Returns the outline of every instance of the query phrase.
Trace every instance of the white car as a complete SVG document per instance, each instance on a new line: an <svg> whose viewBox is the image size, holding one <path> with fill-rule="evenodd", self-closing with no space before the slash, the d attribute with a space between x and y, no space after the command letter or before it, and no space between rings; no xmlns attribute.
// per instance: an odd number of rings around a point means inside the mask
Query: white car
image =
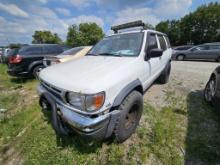
<svg viewBox="0 0 220 165"><path fill-rule="evenodd" d="M117 142L122 142L129 138L135 130L141 117L143 109L143 94L153 83L157 79L162 83L167 83L169 77L171 66L171 54L172 52L167 35L150 29L146 29L141 20L134 22L112 27L115 32L113 35L106 37L94 46L88 54L82 58L46 68L39 74L40 82L38 88L38 92L40 96L40 105L45 109L52 111L52 124L57 134L67 134L74 132L97 139L102 139L107 138L114 134ZM141 26L140 30L132 30L131 27ZM121 30L125 31L126 27L130 29L129 31L120 33Z"/></svg>

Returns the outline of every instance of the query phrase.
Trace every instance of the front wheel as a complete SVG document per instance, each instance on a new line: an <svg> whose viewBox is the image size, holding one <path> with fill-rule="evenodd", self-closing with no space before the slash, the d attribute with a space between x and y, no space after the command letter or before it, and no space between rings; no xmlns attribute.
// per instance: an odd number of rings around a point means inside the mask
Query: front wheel
<svg viewBox="0 0 220 165"><path fill-rule="evenodd" d="M179 61L184 61L185 57L184 55L178 55L176 59Z"/></svg>
<svg viewBox="0 0 220 165"><path fill-rule="evenodd" d="M213 105L214 99L216 92L216 81L215 77L212 77L208 82L205 88L204 93L204 97L205 101L212 105Z"/></svg>
<svg viewBox="0 0 220 165"><path fill-rule="evenodd" d="M120 106L119 109L121 112L120 116L117 121L116 124L115 129L114 133L115 132L116 141L120 143L124 141L130 137L135 131L137 126L138 126L142 113L143 109L143 97L141 93L137 91L133 91L127 96Z"/></svg>

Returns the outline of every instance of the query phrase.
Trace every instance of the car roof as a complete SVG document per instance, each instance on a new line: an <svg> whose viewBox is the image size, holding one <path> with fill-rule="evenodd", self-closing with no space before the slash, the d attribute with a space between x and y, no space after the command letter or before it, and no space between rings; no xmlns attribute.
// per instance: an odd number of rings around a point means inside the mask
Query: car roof
<svg viewBox="0 0 220 165"><path fill-rule="evenodd" d="M214 42L212 43L205 43L202 45L220 45L220 42Z"/></svg>
<svg viewBox="0 0 220 165"><path fill-rule="evenodd" d="M125 34L133 33L142 32L150 32L162 35L167 36L167 34L154 30L153 29L141 30L133 29L135 30L131 29L126 29L128 30L124 31L112 34L112 35L107 36L107 37L116 35Z"/></svg>

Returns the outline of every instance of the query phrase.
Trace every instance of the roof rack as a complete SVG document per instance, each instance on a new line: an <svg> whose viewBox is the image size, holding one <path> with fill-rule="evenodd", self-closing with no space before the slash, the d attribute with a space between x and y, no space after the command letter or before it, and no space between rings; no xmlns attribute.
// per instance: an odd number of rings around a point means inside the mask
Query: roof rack
<svg viewBox="0 0 220 165"><path fill-rule="evenodd" d="M118 33L118 30L127 29L128 28L139 27L143 27L143 29L147 29L148 28L145 24L145 23L140 20L132 22L131 22L119 25L113 26L111 28L112 31L113 29L114 33Z"/></svg>

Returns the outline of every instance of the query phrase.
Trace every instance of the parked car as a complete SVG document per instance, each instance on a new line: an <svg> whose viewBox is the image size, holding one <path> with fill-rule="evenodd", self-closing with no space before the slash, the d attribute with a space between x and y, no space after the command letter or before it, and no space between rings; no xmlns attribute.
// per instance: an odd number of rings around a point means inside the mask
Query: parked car
<svg viewBox="0 0 220 165"><path fill-rule="evenodd" d="M45 109L52 111L52 124L57 134L67 134L72 131L91 138L100 139L109 137L114 134L118 142L122 142L129 138L136 129L142 114L143 108L143 95L146 89L148 89L157 78L160 83L167 83L170 74L171 66L171 54L172 52L167 35L157 31L146 29L141 20L134 22L112 27L116 34L106 37L97 43L87 55L77 60L73 60L46 68L41 71L39 75L40 83L38 87L38 92L40 96L40 105ZM131 31L131 27L141 26L139 30ZM125 32L128 27L129 31Z"/></svg>
<svg viewBox="0 0 220 165"><path fill-rule="evenodd" d="M220 66L218 67L217 67L211 75L209 80L205 88L204 93L204 97L206 101L210 104L215 106L216 110L218 110L220 113Z"/></svg>
<svg viewBox="0 0 220 165"><path fill-rule="evenodd" d="M7 64L8 60L8 56L10 49L9 48L5 48L3 51L3 53L1 57L0 58L1 58L1 62L5 64Z"/></svg>
<svg viewBox="0 0 220 165"><path fill-rule="evenodd" d="M44 68L43 63L43 58L47 56L53 56L59 54L63 52L63 48L59 45L55 44L38 44L34 45L22 46L21 48L17 48L13 49L9 52L8 59L8 74L12 76L21 77L29 77L36 76L41 69Z"/></svg>
<svg viewBox="0 0 220 165"><path fill-rule="evenodd" d="M3 53L3 52L0 48L0 63L2 63L3 59L2 61Z"/></svg>
<svg viewBox="0 0 220 165"><path fill-rule="evenodd" d="M80 47L76 47L65 51L59 55L55 56L49 56L44 58L43 63L45 67L47 67L54 64L65 62L71 60L77 59L81 57L85 56L92 47L93 46L82 46Z"/></svg>
<svg viewBox="0 0 220 165"><path fill-rule="evenodd" d="M172 58L178 60L197 60L209 60L220 61L220 43L208 43L206 44L195 46L189 49L181 51L178 51L174 53Z"/></svg>
<svg viewBox="0 0 220 165"><path fill-rule="evenodd" d="M172 48L172 59L175 59L177 57L175 55L182 52L183 51L187 50L193 47L193 45L183 45L181 46L177 46Z"/></svg>

